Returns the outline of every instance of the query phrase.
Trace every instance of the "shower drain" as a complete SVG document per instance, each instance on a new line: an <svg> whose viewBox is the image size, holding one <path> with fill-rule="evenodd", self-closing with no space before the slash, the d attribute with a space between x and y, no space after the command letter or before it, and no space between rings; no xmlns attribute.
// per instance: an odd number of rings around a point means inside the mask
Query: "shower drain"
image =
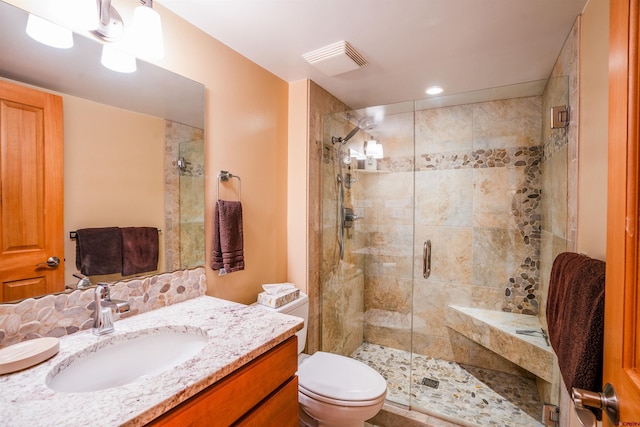
<svg viewBox="0 0 640 427"><path fill-rule="evenodd" d="M424 385L432 388L437 389L439 385L439 381L434 379L424 377L420 383L422 385Z"/></svg>

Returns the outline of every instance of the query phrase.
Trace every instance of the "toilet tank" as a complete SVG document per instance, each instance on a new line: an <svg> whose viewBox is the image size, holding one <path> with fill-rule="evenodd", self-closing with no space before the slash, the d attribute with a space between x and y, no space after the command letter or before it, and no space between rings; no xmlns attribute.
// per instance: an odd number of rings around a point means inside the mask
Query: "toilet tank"
<svg viewBox="0 0 640 427"><path fill-rule="evenodd" d="M309 301L308 296L304 293L300 292L300 296L296 300L277 308L273 308L256 303L255 305L263 309L289 315L298 317L304 319L304 324L303 329L297 332L296 334L298 338L298 355L303 352L306 342L309 307Z"/></svg>

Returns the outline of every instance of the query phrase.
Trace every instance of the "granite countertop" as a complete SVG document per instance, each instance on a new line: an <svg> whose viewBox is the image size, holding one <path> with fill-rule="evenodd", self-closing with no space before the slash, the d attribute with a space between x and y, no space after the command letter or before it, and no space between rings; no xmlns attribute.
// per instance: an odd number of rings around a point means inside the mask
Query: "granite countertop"
<svg viewBox="0 0 640 427"><path fill-rule="evenodd" d="M15 373L0 376L0 425L23 426L142 426L289 338L302 328L302 319L207 296L203 296L115 322L115 333L95 337L89 329L60 338L60 349L57 355L40 365ZM46 385L46 377L60 362L90 346L130 333L137 333L143 330L168 329L183 330L189 328L199 328L208 334L208 344L194 358L183 364L154 376L141 378L124 385L94 392L74 393L55 392ZM140 355L147 358L153 355Z"/></svg>

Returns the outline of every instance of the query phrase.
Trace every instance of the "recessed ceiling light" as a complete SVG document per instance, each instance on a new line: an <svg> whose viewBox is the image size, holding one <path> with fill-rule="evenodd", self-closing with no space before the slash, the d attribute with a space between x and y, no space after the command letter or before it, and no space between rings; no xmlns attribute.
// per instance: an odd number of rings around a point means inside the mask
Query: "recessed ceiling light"
<svg viewBox="0 0 640 427"><path fill-rule="evenodd" d="M443 88L442 88L438 86L432 86L427 89L426 92L429 95L436 95L441 93L444 91Z"/></svg>

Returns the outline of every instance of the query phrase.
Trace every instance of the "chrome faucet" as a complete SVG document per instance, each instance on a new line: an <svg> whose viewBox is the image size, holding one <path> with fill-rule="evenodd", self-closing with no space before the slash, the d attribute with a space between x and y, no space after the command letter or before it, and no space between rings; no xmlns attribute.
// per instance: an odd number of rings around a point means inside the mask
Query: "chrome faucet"
<svg viewBox="0 0 640 427"><path fill-rule="evenodd" d="M110 292L108 284L104 283L99 283L95 289L95 316L92 331L96 335L103 335L114 331L113 316L113 312L122 313L128 312L130 309L129 303L125 301L113 300L110 297Z"/></svg>
<svg viewBox="0 0 640 427"><path fill-rule="evenodd" d="M77 273L72 275L80 280L78 282L76 285L76 289L80 290L87 289L93 286L90 280L90 278L81 274Z"/></svg>

